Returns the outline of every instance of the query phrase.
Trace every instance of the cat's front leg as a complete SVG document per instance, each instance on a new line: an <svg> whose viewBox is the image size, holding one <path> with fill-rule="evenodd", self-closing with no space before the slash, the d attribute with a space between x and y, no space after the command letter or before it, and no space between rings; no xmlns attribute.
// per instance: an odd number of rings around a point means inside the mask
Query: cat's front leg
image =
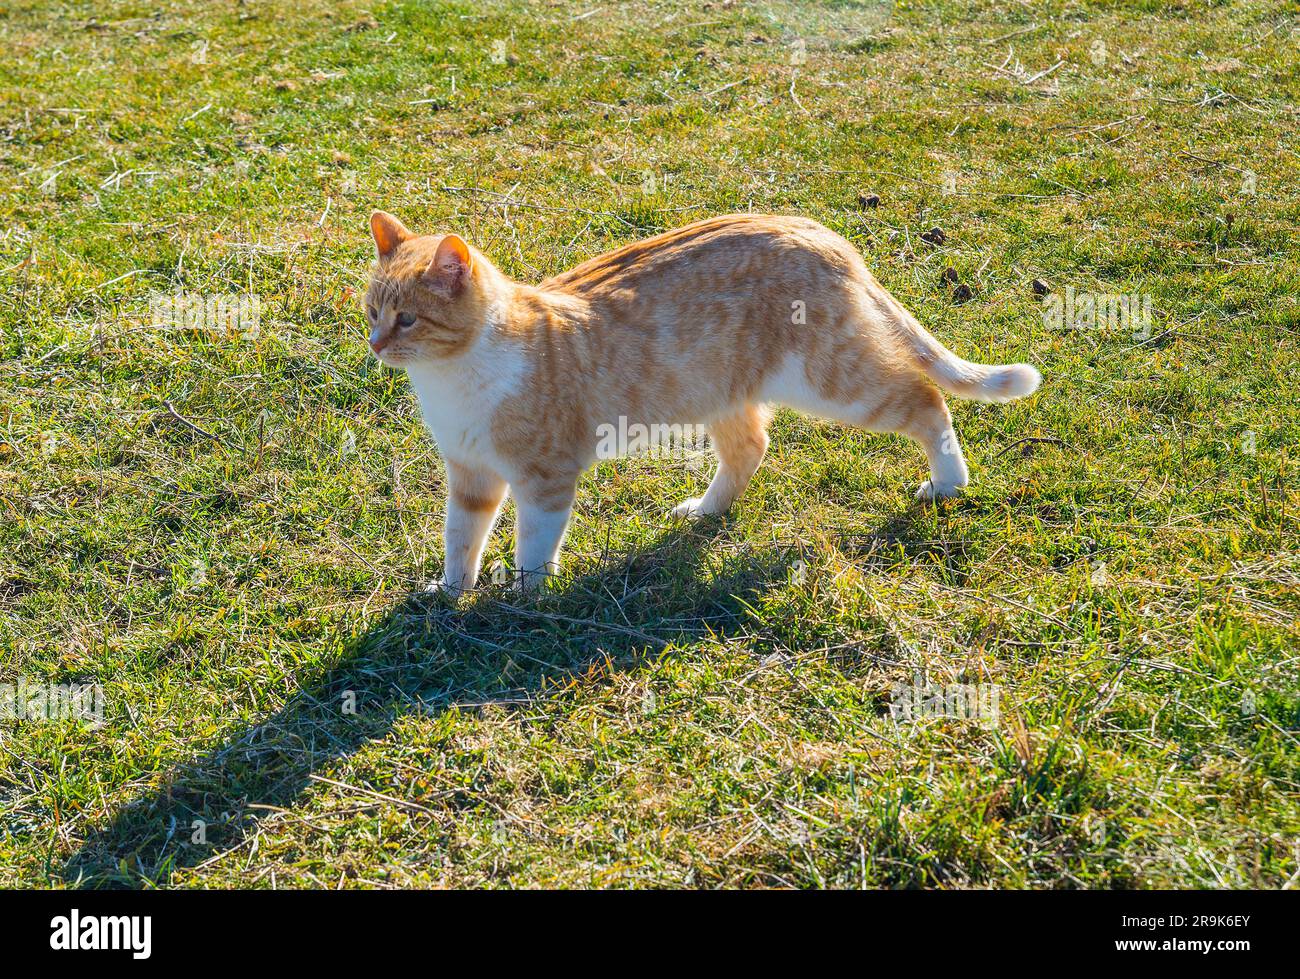
<svg viewBox="0 0 1300 979"><path fill-rule="evenodd" d="M549 482L545 485L529 487L516 492L517 519L516 538L516 567L520 574L520 584L523 589L530 590L540 585L546 576L558 572L560 547L569 522L576 490L576 476L573 481Z"/></svg>
<svg viewBox="0 0 1300 979"><path fill-rule="evenodd" d="M446 466L449 486L444 533L444 575L438 587L453 596L474 587L476 582L485 545L507 491L507 483L490 471L449 461Z"/></svg>

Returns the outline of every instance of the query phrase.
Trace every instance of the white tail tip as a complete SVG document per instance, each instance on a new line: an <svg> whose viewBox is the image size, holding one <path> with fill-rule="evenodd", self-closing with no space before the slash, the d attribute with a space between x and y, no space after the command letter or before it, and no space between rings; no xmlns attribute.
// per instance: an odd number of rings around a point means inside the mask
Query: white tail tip
<svg viewBox="0 0 1300 979"><path fill-rule="evenodd" d="M1002 366L995 369L981 386L981 396L989 401L1004 402L1022 398L1034 392L1040 386L1042 378L1040 372L1029 364L1020 363Z"/></svg>

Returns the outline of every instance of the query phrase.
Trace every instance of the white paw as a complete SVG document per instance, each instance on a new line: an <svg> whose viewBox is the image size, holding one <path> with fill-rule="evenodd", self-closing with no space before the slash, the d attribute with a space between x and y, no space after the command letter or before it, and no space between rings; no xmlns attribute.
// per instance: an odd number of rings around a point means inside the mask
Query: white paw
<svg viewBox="0 0 1300 979"><path fill-rule="evenodd" d="M425 594L434 595L445 597L453 601L465 592L463 588L453 584L448 584L445 578L440 578L425 585L423 590Z"/></svg>
<svg viewBox="0 0 1300 979"><path fill-rule="evenodd" d="M676 519L697 519L708 514L702 507L702 498L689 498L670 510L670 517Z"/></svg>
<svg viewBox="0 0 1300 979"><path fill-rule="evenodd" d="M960 495L962 487L953 485L943 485L935 486L932 480L925 480L914 494L916 499L924 501L930 501L940 498L950 498Z"/></svg>

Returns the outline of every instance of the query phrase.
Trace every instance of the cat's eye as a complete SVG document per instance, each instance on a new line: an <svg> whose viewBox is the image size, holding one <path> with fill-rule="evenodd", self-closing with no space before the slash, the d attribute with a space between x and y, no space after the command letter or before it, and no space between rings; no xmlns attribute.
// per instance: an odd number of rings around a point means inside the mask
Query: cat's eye
<svg viewBox="0 0 1300 979"><path fill-rule="evenodd" d="M404 328L409 327L415 323L417 317L412 313L405 312L397 314L396 323L399 328Z"/></svg>
<svg viewBox="0 0 1300 979"><path fill-rule="evenodd" d="M374 306L370 305L371 306L367 306L367 314L370 320L373 322L377 320L377 312Z"/></svg>

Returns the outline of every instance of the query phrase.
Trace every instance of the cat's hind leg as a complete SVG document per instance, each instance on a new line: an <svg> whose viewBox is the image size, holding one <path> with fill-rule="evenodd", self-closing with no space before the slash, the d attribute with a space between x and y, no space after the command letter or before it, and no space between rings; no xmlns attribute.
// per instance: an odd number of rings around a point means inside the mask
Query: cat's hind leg
<svg viewBox="0 0 1300 979"><path fill-rule="evenodd" d="M803 359L792 359L770 378L762 393L773 402L875 432L895 432L913 438L926 451L931 475L916 492L916 498L926 500L957 495L968 482L967 469L943 394L921 375L890 370L863 358L855 358L852 348L820 363L812 374L823 383L813 383Z"/></svg>
<svg viewBox="0 0 1300 979"><path fill-rule="evenodd" d="M768 445L766 430L772 415L765 405L746 404L737 411L708 425L709 435L720 464L703 497L687 499L671 511L671 517L692 518L725 513L743 492L761 463Z"/></svg>
<svg viewBox="0 0 1300 979"><path fill-rule="evenodd" d="M941 392L927 383L919 382L900 402L896 410L898 418L892 430L910 437L920 443L926 454L930 469L930 478L922 483L914 495L918 500L930 500L958 495L968 482L968 472L960 444L952 425L951 416Z"/></svg>
<svg viewBox="0 0 1300 979"><path fill-rule="evenodd" d="M903 434L918 442L925 451L930 470L930 478L924 481L914 494L918 501L957 496L968 483L968 472L960 444L952 425L951 415L941 392L926 380L894 377L890 384L875 390L870 398L849 412L832 416L871 431Z"/></svg>

